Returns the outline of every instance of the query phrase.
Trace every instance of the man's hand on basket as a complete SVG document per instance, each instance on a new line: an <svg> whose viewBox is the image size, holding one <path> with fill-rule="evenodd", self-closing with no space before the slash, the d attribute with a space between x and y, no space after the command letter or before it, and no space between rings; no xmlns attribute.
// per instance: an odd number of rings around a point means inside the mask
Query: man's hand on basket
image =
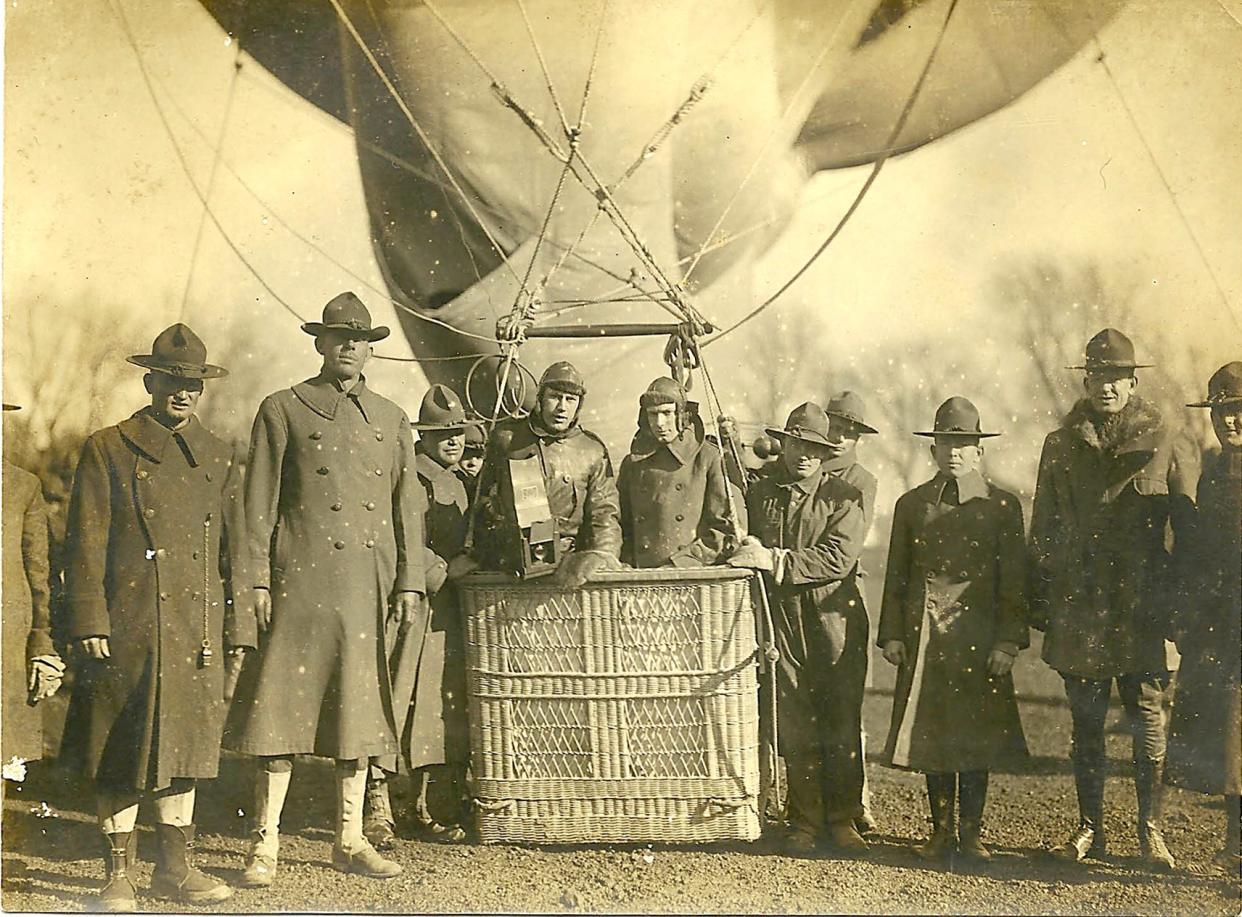
<svg viewBox="0 0 1242 917"><path fill-rule="evenodd" d="M764 547L760 541L753 536L747 536L726 563L731 566L769 572L775 572L777 564L777 556L775 550Z"/></svg>
<svg viewBox="0 0 1242 917"><path fill-rule="evenodd" d="M456 556L449 563L447 569L447 579L456 581L478 570L480 566L478 562L471 555L462 553Z"/></svg>
<svg viewBox="0 0 1242 917"><path fill-rule="evenodd" d="M885 642L882 648L882 653L885 660L891 664L897 666L903 666L906 662L906 649L903 642L898 640L891 640Z"/></svg>
<svg viewBox="0 0 1242 917"><path fill-rule="evenodd" d="M607 555L599 552L586 550L588 551L575 551L568 554L561 560L553 577L555 584L566 589L578 589L595 577L598 573L615 565L612 559Z"/></svg>

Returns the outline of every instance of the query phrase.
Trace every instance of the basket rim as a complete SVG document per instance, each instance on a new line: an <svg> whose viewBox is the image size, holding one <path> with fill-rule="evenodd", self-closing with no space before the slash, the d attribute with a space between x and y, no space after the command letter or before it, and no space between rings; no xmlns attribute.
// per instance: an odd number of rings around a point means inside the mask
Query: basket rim
<svg viewBox="0 0 1242 917"><path fill-rule="evenodd" d="M561 591L568 592L586 590L597 586L613 584L626 585L660 585L666 583L682 584L701 581L717 582L722 581L743 581L752 579L756 574L751 570L724 566L705 567L628 569L601 572L592 577L591 581L578 590L562 589L552 584L550 577L544 576L533 579L524 579L512 574L501 572L474 572L458 580L458 586L464 588L501 585L516 588L528 588L534 591Z"/></svg>

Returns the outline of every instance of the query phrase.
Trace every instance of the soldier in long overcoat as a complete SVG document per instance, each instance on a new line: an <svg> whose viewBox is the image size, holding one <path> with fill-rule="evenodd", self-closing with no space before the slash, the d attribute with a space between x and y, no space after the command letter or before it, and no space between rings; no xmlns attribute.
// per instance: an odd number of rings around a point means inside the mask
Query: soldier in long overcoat
<svg viewBox="0 0 1242 917"><path fill-rule="evenodd" d="M826 472L837 477L860 493L865 522L864 541L868 536L874 516L874 508L878 485L875 475L862 464L858 456L858 445L863 435L875 435L879 432L865 420L866 406L861 396L849 390L836 393L824 408L829 420L828 439L829 456L822 465ZM877 824L871 810L871 798L866 769L866 735L860 712L859 720L860 728L859 747L863 768L863 781L861 791L861 814L855 819L856 828L864 835L876 829ZM870 671L863 685L870 686ZM865 574L860 563L858 576ZM859 593L865 600L865 591L860 589Z"/></svg>
<svg viewBox="0 0 1242 917"><path fill-rule="evenodd" d="M751 535L728 561L730 565L761 570L770 576L776 601L773 611L779 660L777 684L780 750L787 765L790 846L807 853L822 839L843 853L865 853L868 848L853 823L861 814L862 768L859 721L867 667L869 623L857 581L859 556L863 546L866 524L861 491L821 468L827 449L828 419L822 408L809 402L793 409L783 430L769 429L768 433L782 442L780 461L769 474L752 483L746 500Z"/></svg>
<svg viewBox="0 0 1242 917"><path fill-rule="evenodd" d="M445 385L433 385L424 396L415 428L418 432L415 468L428 502L425 518L428 614L421 615L407 631L390 638L389 660L398 719L401 756L413 773L414 816L422 832L440 842L459 842L467 838L461 826L465 768L470 754L465 701L465 644L460 602L454 585L446 579L448 562L462 553L466 536L468 503L466 487L456 470L466 442L467 420L460 398ZM386 794L372 806L372 811L387 807ZM377 798L380 791L371 782L367 801ZM379 825L366 829L374 843ZM395 757L388 771L396 771Z"/></svg>
<svg viewBox="0 0 1242 917"><path fill-rule="evenodd" d="M1105 776L1104 729L1112 681L1116 680L1132 733L1140 854L1153 866L1171 870L1173 862L1160 830L1163 803L1162 774L1166 747L1162 698L1169 676L1164 637L1171 631L1170 552L1171 535L1190 511L1194 458L1179 455L1157 408L1134 393L1138 384L1133 343L1121 332L1105 328L1086 345L1085 395L1046 439L1040 461L1030 536L1030 608L1033 626L1044 630L1043 659L1063 677L1073 721L1073 764L1080 815L1079 827L1053 853L1074 862L1106 851L1102 809Z"/></svg>
<svg viewBox="0 0 1242 917"><path fill-rule="evenodd" d="M473 524L464 552L450 564L449 577L455 580L475 569L517 570L521 549L512 481L506 470L510 461L538 457L550 512L555 520L562 558L554 578L564 588L578 588L599 571L617 565L621 546L618 492L608 451L602 440L577 422L586 393L585 380L572 364L562 361L548 367L539 380L534 411L526 418L501 421L491 432L477 492L477 509L472 509Z"/></svg>
<svg viewBox="0 0 1242 917"><path fill-rule="evenodd" d="M953 397L940 406L932 430L915 434L935 438L931 451L939 470L935 477L901 496L895 507L877 644L890 664L900 665L885 756L889 766L925 772L934 833L917 851L929 861L952 854L956 847L964 857L986 860L991 856L979 839L990 769L1027 752L1010 673L1016 655L1030 643L1025 604L1025 540L1021 508L1016 496L989 483L978 470L983 454L981 439L999 434L982 432L978 411L968 399ZM960 829L955 828L955 811L960 804Z"/></svg>
<svg viewBox="0 0 1242 917"><path fill-rule="evenodd" d="M66 580L66 632L81 656L65 729L61 756L94 782L100 825L109 840L109 880L95 905L106 910L134 909L135 826L140 798L154 798L159 851L152 892L188 903L220 901L232 894L227 886L192 867L187 854L194 832L195 780L216 777L224 716L225 658L255 645L239 473L228 445L206 430L193 414L206 380L223 376L225 370L207 363L204 343L186 325L174 324L155 338L151 353L128 358L149 371L143 379L152 403L121 423L93 433L85 442L76 472L67 523Z"/></svg>
<svg viewBox="0 0 1242 917"><path fill-rule="evenodd" d="M702 421L688 410L685 389L672 378L658 378L641 395L638 428L617 477L623 543L621 560L635 567L706 566L713 564L730 548L735 536L720 447L707 438Z"/></svg>
<svg viewBox="0 0 1242 917"><path fill-rule="evenodd" d="M322 321L303 324L324 361L318 375L268 396L259 407L251 438L245 502L261 638L258 654L242 670L228 724L226 746L259 757L250 849L241 881L246 886L269 886L276 870L279 822L296 753L336 758L337 827L331 865L338 870L379 878L396 876L401 868L380 856L362 834L362 814L368 759L397 752L397 736L385 650L385 621L391 614L394 628L415 620L423 601L423 492L416 479L411 424L400 407L369 389L362 374L374 342L387 336L388 328L374 327L364 304L351 293L343 293L325 305Z"/></svg>
<svg viewBox="0 0 1242 917"><path fill-rule="evenodd" d="M1239 829L1242 788L1242 565L1242 361L1225 364L1209 379L1207 399L1189 406L1211 409L1212 424L1222 449L1198 480L1196 521L1178 545L1179 567L1183 572L1185 600L1183 615L1176 625L1178 647L1182 654L1169 740L1167 782L1196 791L1225 797L1225 844L1215 862L1236 878L1239 868Z"/></svg>
<svg viewBox="0 0 1242 917"><path fill-rule="evenodd" d="M7 762L16 757L27 763L43 758L42 709L37 707L38 702L57 693L66 667L54 647L51 635L48 541L48 523L39 478L4 459L2 480L3 588L3 705L0 711L0 759ZM3 404L4 411L20 409L15 405Z"/></svg>

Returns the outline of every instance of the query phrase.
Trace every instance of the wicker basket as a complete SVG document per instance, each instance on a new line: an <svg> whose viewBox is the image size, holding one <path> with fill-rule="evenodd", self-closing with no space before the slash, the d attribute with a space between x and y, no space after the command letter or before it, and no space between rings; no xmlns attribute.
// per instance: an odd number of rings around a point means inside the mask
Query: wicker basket
<svg viewBox="0 0 1242 917"><path fill-rule="evenodd" d="M697 842L754 839L760 835L756 633L749 574L726 568L609 572L579 591L561 591L545 581L522 582L494 575L474 575L461 588L466 616L472 783L480 835L485 843Z"/></svg>

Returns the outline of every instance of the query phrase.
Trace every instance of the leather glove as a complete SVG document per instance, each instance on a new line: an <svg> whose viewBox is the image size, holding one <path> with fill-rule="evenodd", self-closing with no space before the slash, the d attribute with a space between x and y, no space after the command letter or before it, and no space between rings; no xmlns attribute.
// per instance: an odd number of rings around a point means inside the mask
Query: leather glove
<svg viewBox="0 0 1242 917"><path fill-rule="evenodd" d="M1016 657L1000 648L994 648L990 653L987 664L988 675L994 677L1003 677L1010 674Z"/></svg>
<svg viewBox="0 0 1242 917"><path fill-rule="evenodd" d="M58 655L41 655L30 659L29 664L28 692L28 702L32 707L40 701L55 695L63 682L66 666Z"/></svg>
<svg viewBox="0 0 1242 917"><path fill-rule="evenodd" d="M478 561L469 554L459 554L450 561L447 567L447 578L456 581L473 572L480 568Z"/></svg>
<svg viewBox="0 0 1242 917"><path fill-rule="evenodd" d="M599 551L572 551L562 559L553 575L553 582L560 587L571 590L580 588L602 571L615 566L612 557Z"/></svg>
<svg viewBox="0 0 1242 917"><path fill-rule="evenodd" d="M768 572L774 572L776 568L776 558L774 550L762 546L758 541L750 537L744 540L737 550L727 561L728 566L758 570Z"/></svg>

